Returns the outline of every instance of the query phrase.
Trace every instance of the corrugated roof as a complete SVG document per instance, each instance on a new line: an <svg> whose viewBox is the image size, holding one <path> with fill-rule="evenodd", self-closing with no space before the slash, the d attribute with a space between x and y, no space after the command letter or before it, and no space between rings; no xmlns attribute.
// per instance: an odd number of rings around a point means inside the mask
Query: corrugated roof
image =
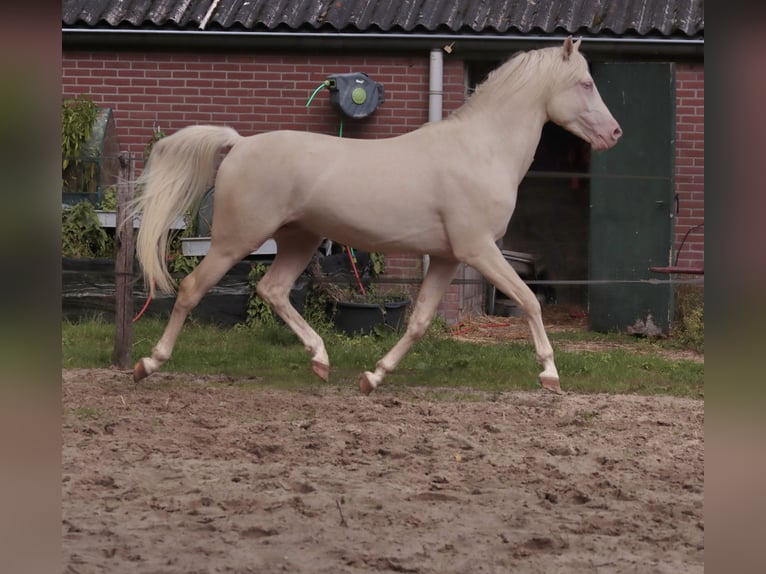
<svg viewBox="0 0 766 574"><path fill-rule="evenodd" d="M679 37L700 38L704 36L704 0L565 0L557 2L542 0L217 0L63 0L62 20L64 27L78 29L99 28L198 29L203 22L206 30L294 31L363 33L427 33L484 34L554 34L567 33L583 35Z"/></svg>

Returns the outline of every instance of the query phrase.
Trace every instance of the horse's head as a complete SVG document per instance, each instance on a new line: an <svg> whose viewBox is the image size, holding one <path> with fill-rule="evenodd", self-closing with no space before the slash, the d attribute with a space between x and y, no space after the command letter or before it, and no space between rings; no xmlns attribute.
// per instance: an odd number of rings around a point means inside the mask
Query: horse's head
<svg viewBox="0 0 766 574"><path fill-rule="evenodd" d="M547 113L550 120L590 143L595 150L608 149L615 145L622 134L622 130L603 101L589 72L587 62L579 51L580 40L573 42L571 36L566 39L560 52L562 74L558 76L554 84L552 94L547 103Z"/></svg>

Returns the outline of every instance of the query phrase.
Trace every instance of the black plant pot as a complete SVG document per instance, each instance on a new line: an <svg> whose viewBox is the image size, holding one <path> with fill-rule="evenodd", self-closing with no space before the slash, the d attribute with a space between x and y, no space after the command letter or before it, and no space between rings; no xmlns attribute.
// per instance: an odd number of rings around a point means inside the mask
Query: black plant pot
<svg viewBox="0 0 766 574"><path fill-rule="evenodd" d="M400 331L405 326L405 318L407 310L410 304L410 300L406 300L402 301L393 301L384 303L385 315L384 319L385 325L396 331Z"/></svg>
<svg viewBox="0 0 766 574"><path fill-rule="evenodd" d="M298 280L291 289L289 296L289 300L292 305L298 312L302 314L305 307L309 289L309 280Z"/></svg>
<svg viewBox="0 0 766 574"><path fill-rule="evenodd" d="M361 302L340 301L335 303L334 325L337 330L349 336L371 334L379 325L398 332L404 327L406 314L411 301L405 300L403 301L390 301L382 304Z"/></svg>
<svg viewBox="0 0 766 574"><path fill-rule="evenodd" d="M334 325L337 330L349 336L364 335L372 333L377 325L384 325L384 315L380 306L376 304L339 301L335 305Z"/></svg>

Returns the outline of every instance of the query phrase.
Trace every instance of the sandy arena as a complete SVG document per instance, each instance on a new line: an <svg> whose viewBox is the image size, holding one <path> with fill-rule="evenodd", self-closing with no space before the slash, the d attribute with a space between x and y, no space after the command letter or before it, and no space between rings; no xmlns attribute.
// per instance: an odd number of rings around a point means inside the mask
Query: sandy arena
<svg viewBox="0 0 766 574"><path fill-rule="evenodd" d="M436 401L423 391L383 388L369 397L317 383L315 393L260 390L257 381L160 373L137 386L123 371L82 369L62 372L63 453L62 457L63 571L69 574L321 573L403 572L425 574L464 573L688 573L704 571L704 402L696 399L517 392L490 395L464 391L444 391Z"/></svg>

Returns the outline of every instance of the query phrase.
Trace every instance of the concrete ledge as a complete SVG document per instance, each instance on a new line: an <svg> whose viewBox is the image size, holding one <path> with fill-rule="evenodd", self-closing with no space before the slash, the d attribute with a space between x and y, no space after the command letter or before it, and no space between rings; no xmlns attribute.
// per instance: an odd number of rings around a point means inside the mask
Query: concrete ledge
<svg viewBox="0 0 766 574"><path fill-rule="evenodd" d="M196 237L192 238L181 238L182 248L182 254L185 256L205 256L209 250L210 244L210 237ZM250 253L253 255L275 255L277 251L276 243L273 239L269 239L256 250Z"/></svg>

